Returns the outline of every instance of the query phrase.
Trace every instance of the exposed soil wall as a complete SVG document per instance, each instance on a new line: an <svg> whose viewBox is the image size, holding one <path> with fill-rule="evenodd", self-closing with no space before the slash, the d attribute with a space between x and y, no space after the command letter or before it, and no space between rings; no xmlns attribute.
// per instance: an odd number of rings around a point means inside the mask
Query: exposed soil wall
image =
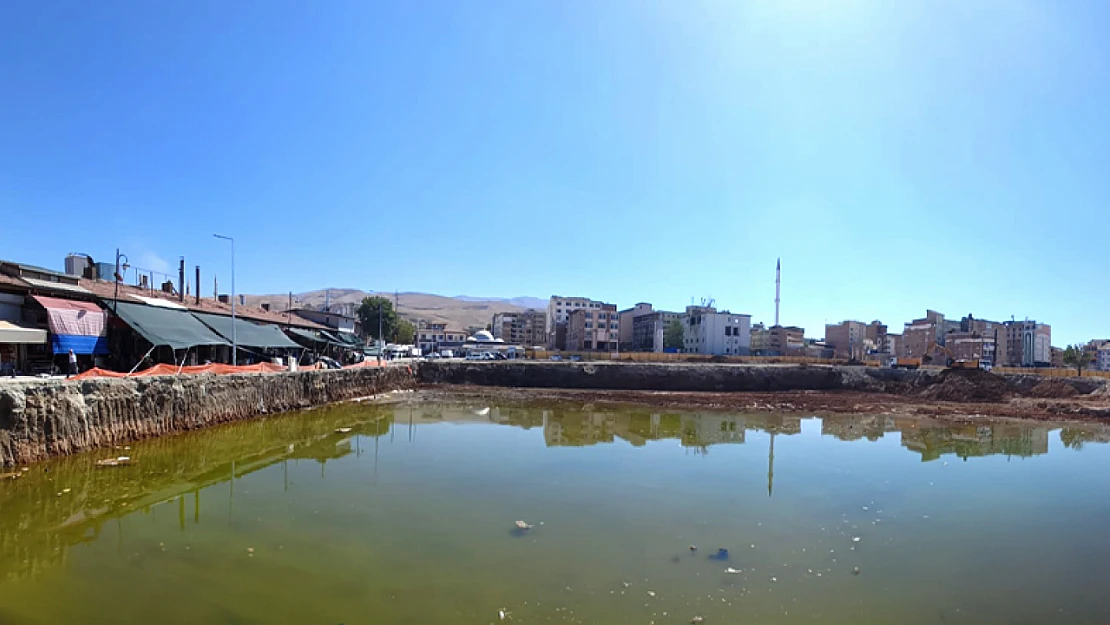
<svg viewBox="0 0 1110 625"><path fill-rule="evenodd" d="M580 363L524 361L512 362L475 363L430 361L420 365L418 376L421 382L432 384L455 384L545 388L723 392L766 392L800 390L855 390L883 392L889 384L913 387L928 385L935 374L926 370L911 371L854 367L787 365L679 364L649 363Z"/></svg>
<svg viewBox="0 0 1110 625"><path fill-rule="evenodd" d="M416 379L407 367L368 368L271 374L205 375L119 379L100 378L77 381L53 380L0 383L0 467L28 463L48 457L237 420L268 414L312 407L398 389L414 388Z"/></svg>

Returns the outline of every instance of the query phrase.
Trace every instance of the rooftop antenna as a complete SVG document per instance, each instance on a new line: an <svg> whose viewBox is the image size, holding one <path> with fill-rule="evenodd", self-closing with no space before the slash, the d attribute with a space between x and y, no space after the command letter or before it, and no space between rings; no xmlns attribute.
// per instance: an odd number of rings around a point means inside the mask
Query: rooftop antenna
<svg viewBox="0 0 1110 625"><path fill-rule="evenodd" d="M775 326L780 326L780 317L779 313L780 307L780 296L781 274L781 259L777 259L776 267L775 310Z"/></svg>

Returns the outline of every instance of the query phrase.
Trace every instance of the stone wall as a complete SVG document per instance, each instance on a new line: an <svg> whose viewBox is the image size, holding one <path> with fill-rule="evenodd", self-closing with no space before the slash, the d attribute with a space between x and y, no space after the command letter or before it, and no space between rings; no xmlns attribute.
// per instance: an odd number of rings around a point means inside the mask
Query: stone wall
<svg viewBox="0 0 1110 625"><path fill-rule="evenodd" d="M49 457L233 421L269 414L301 409L415 386L415 377L409 368L404 366L272 374L169 376L122 379L98 378L75 381L51 380L7 381L0 383L0 467L23 464Z"/></svg>

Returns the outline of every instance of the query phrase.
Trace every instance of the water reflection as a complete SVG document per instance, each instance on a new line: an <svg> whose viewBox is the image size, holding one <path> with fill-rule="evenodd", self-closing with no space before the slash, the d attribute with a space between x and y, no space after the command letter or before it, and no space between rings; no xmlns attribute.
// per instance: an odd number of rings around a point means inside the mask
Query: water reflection
<svg viewBox="0 0 1110 625"><path fill-rule="evenodd" d="M135 444L133 449L110 450L61 459L35 467L20 480L0 483L0 580L26 579L67 563L71 546L100 539L106 533L122 545L125 539L119 518L131 512L175 515L180 528L200 523L202 507L225 510L228 525L236 523L236 480L280 463L284 490L290 490L289 463L307 462L319 464L320 479L327 479L327 464L342 457L374 454L373 471L377 472L380 445L419 445L420 426L445 422L494 424L527 430L540 429L547 447L578 447L618 444L639 448L670 439L694 455L708 454L715 446L748 444L750 435L767 449L767 494L774 495L776 438L801 434L803 419L795 415L665 411L642 408L600 408L588 405L504 406L481 404L409 404L385 407L350 405L249 422ZM842 441L875 441L897 434L902 447L926 462L949 456L966 459L997 454L1026 457L1049 453L1053 424L1005 422L977 424L948 424L917 418L836 415L820 419L820 434ZM1079 449L1085 444L1110 442L1110 426L1067 426L1058 433L1064 448ZM98 468L95 460L124 451L136 459L137 465L112 469Z"/></svg>

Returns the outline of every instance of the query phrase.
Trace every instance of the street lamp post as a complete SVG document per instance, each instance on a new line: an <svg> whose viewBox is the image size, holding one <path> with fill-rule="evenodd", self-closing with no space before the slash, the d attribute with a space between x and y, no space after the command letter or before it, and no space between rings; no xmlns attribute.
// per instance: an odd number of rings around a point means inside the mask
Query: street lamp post
<svg viewBox="0 0 1110 625"><path fill-rule="evenodd" d="M236 320L236 302L235 279L235 245L233 237L216 234L213 234L215 238L226 240L231 243L231 265L232 275L231 280L232 284L231 291L231 306L232 328L232 365L237 367L237 343Z"/></svg>
<svg viewBox="0 0 1110 625"><path fill-rule="evenodd" d="M117 248L116 252L115 275L113 276L115 280L115 294L113 306L113 313L119 309L117 305L119 297L119 285L123 278L120 261L123 260L123 264L122 266L124 273L130 267L129 260L125 254L121 254L119 248Z"/></svg>

